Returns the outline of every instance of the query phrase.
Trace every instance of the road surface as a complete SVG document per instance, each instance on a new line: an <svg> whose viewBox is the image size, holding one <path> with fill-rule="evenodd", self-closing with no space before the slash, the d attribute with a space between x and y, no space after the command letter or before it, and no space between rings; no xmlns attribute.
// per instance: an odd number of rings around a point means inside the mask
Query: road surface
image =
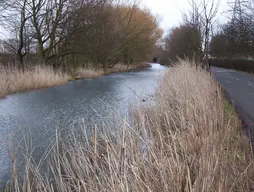
<svg viewBox="0 0 254 192"><path fill-rule="evenodd" d="M215 67L212 67L211 70L215 77L215 78L219 83L225 90L229 98L232 102L236 109L239 115L243 121L245 126L246 126L248 131L250 131L252 140L253 143L254 139L254 75L243 72L227 69Z"/></svg>

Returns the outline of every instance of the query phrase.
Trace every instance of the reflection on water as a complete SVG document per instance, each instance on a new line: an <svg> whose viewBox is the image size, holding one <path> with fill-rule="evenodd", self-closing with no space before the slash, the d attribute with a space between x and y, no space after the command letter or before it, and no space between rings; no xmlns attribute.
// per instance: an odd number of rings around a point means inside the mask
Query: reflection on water
<svg viewBox="0 0 254 192"><path fill-rule="evenodd" d="M9 168L8 148L7 143L8 134L13 134L16 142L23 137L21 132L25 133L29 132L32 138L33 144L36 148L33 155L39 158L42 152L54 136L56 128L63 129L64 133L80 125L82 117L88 130L91 124L98 123L109 118L112 119L112 112L117 113L122 116L128 115L128 106L130 101L135 102L139 102L154 92L157 84L157 79L166 68L158 64L152 64L152 67L140 72L135 72L115 74L94 79L74 81L62 86L52 87L29 92L12 95L7 97L7 99L0 100L0 182L8 178ZM114 123L114 121L109 122Z"/></svg>

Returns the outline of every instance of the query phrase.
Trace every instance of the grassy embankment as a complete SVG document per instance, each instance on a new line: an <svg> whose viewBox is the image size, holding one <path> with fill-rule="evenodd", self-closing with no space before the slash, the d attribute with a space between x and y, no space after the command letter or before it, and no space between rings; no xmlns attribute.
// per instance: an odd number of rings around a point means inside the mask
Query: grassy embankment
<svg viewBox="0 0 254 192"><path fill-rule="evenodd" d="M57 73L54 72L53 69L44 67L37 67L34 69L29 70L25 70L25 72L22 72L16 69L8 69L4 68L0 69L0 98L1 98L9 94L40 88L48 87L63 84L72 79L82 79L93 78L108 74L122 72L126 71L143 69L148 67L148 65L144 63L133 65L127 68L126 65L122 65L120 64L116 65L112 68L107 70L105 74L102 69L90 69L80 68L75 71L72 75L66 74L61 72Z"/></svg>
<svg viewBox="0 0 254 192"><path fill-rule="evenodd" d="M112 132L107 126L101 134L95 131L93 138L88 138L84 135L83 139L79 140L75 138L70 141L63 142L58 134L56 144L47 156L47 167L53 176L50 180L48 175L40 174L40 168L33 164L31 158L27 157L27 162L24 174L22 176L23 182L18 178L15 167L15 158L12 159L13 163L12 179L7 187L6 191L55 191L67 192L72 191L170 191L178 192L187 191L199 192L204 191L224 192L229 191L252 191L254 186L254 176L253 157L249 140L243 134L240 122L232 107L226 101L218 85L210 74L189 65L182 61L180 65L170 69L161 81L152 106L140 107L133 110L133 121L129 124L123 120L118 133Z"/></svg>

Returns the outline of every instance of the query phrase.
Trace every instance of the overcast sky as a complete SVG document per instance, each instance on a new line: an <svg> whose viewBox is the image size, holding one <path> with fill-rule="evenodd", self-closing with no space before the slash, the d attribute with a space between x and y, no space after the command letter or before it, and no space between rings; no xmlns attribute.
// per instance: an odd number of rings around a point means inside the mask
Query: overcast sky
<svg viewBox="0 0 254 192"><path fill-rule="evenodd" d="M181 21L182 17L182 13L190 8L189 1L190 0L140 0L143 5L151 10L153 14L158 15L161 19L161 24L160 22L161 27L165 30L168 30L170 27L178 25ZM228 4L228 0L220 0L220 10L218 15L219 17L217 20L217 22L221 23L225 22L225 17L226 19L225 12L229 9Z"/></svg>
<svg viewBox="0 0 254 192"><path fill-rule="evenodd" d="M165 33L170 27L171 27L179 25L182 19L182 13L183 13L190 8L189 1L190 0L140 0L142 5L143 6L150 9L154 15L157 15L160 19L160 25L163 29ZM230 9L227 2L230 0L220 0L220 10L218 15L218 19L215 21L221 24L225 22L226 16L225 12ZM6 37L8 33L2 28L0 28L0 37Z"/></svg>

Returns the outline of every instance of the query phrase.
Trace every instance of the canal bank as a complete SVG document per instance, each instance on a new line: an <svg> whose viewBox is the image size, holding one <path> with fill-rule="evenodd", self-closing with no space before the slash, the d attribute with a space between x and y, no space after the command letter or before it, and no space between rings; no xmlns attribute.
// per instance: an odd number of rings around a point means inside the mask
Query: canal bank
<svg viewBox="0 0 254 192"><path fill-rule="evenodd" d="M34 158L39 159L54 136L56 129L63 130L63 135L68 135L70 130L75 130L80 128L84 121L89 130L90 125L112 118L112 113L118 114L122 117L128 115L129 102L143 102L143 99L148 100L147 97L155 92L157 85L157 81L161 75L168 68L157 64L152 64L152 67L143 70L138 72L126 72L117 74L113 74L92 79L72 81L64 85L42 89L11 95L4 99L0 100L0 174L0 181L6 180L9 174L10 164L8 149L8 135L11 135L18 144L23 137L23 133L31 135L31 139L34 147Z"/></svg>

